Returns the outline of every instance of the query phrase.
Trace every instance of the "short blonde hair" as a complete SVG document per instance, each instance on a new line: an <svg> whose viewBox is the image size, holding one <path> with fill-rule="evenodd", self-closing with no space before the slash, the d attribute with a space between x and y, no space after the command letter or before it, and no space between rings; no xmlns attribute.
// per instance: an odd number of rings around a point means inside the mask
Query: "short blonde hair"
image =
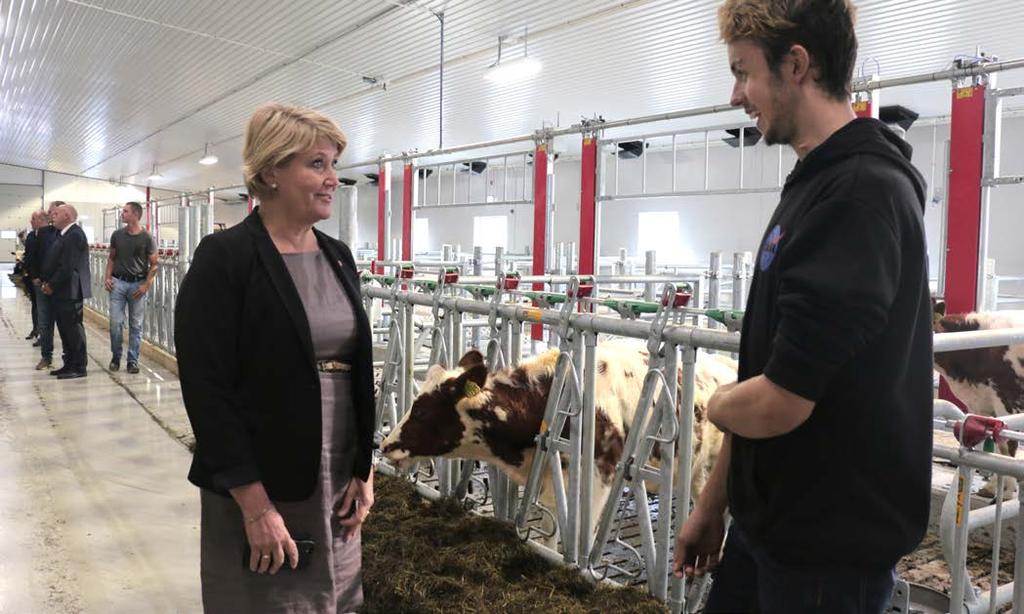
<svg viewBox="0 0 1024 614"><path fill-rule="evenodd" d="M271 191L260 175L264 171L288 163L295 154L311 149L322 139L328 139L337 146L339 156L347 145L347 138L334 122L315 110L276 103L267 103L258 108L250 118L245 135L242 170L245 184L251 196L262 197Z"/></svg>

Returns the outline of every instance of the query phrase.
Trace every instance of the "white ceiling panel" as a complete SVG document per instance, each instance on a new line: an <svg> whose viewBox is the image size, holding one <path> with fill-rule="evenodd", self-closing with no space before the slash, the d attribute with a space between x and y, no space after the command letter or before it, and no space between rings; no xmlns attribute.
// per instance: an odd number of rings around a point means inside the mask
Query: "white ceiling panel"
<svg viewBox="0 0 1024 614"><path fill-rule="evenodd" d="M155 162L165 178L158 185L185 190L239 183L241 137L247 118L258 104L273 100L317 107L336 120L350 137L346 160L365 160L384 153L436 147L439 142L439 11L445 14L445 47L443 143L450 145L526 134L546 124L568 125L595 114L611 119L726 103L731 84L715 19L719 0L391 0L276 2L261 0L0 0L0 162L142 183ZM943 70L957 54L973 54L976 45L1003 58L1024 58L1024 17L1019 0L864 0L859 3L860 61L872 73L877 65L885 78ZM496 60L498 35L510 35L506 58L522 54L523 29L528 29L529 54L543 62L543 72L525 83L499 86L482 79L485 69ZM948 114L950 87L944 83L887 90L883 102L904 104L927 116ZM221 162L209 168L196 164L207 141ZM1002 85L1024 85L1024 71L999 75ZM381 78L387 90L367 82L368 78Z"/></svg>

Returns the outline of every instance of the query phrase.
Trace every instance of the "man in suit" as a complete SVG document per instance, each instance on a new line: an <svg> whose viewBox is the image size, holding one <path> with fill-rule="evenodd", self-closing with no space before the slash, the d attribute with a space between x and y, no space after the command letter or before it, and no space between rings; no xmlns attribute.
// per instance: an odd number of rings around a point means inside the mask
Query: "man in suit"
<svg viewBox="0 0 1024 614"><path fill-rule="evenodd" d="M65 363L62 368L50 373L61 379L70 379L86 377L86 341L83 323L83 299L91 297L91 280L88 258L88 243L85 233L77 224L77 211L70 205L57 206L53 214L53 223L60 235L44 265L42 291L52 299L55 319L65 351Z"/></svg>
<svg viewBox="0 0 1024 614"><path fill-rule="evenodd" d="M33 346L41 349L41 359L35 367L36 370L49 369L52 365L54 318L52 303L52 299L42 292L42 271L49 255L52 251L59 235L58 230L51 225L51 216L57 207L66 204L62 201L54 201L49 204L48 210L41 213L42 226L35 231L36 243L35 254L31 273L33 289L35 294L38 317L37 331L39 335Z"/></svg>
<svg viewBox="0 0 1024 614"><path fill-rule="evenodd" d="M40 264L38 259L39 251L38 231L47 223L43 220L45 213L39 209L31 214L30 222L31 230L25 237L24 242L25 248L23 260L25 284L25 288L31 302L32 329L25 340L31 340L39 335L40 328L39 324L37 300L38 289L32 284L32 279L38 276L36 272Z"/></svg>

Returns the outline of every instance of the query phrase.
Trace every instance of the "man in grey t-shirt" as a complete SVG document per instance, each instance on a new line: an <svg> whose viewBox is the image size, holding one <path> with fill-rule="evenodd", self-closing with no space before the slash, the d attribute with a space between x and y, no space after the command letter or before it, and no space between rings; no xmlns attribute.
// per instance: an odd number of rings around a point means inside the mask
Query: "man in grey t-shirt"
<svg viewBox="0 0 1024 614"><path fill-rule="evenodd" d="M109 319L112 357L109 367L111 371L119 370L123 344L123 327L126 307L129 313L129 333L127 367L128 373L139 373L138 367L146 294L152 283L157 271L157 252L154 240L140 225L143 212L141 204L137 202L127 202L122 209L121 219L125 226L115 231L110 238L110 246L105 278L105 287L111 293Z"/></svg>

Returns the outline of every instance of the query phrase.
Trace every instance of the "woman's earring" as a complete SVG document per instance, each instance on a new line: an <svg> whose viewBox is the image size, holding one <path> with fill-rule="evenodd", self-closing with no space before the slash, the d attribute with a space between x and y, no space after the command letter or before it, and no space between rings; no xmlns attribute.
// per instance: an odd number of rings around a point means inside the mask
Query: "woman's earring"
<svg viewBox="0 0 1024 614"><path fill-rule="evenodd" d="M273 189L277 189L277 187L278 187L276 183L272 183L270 187Z"/></svg>

